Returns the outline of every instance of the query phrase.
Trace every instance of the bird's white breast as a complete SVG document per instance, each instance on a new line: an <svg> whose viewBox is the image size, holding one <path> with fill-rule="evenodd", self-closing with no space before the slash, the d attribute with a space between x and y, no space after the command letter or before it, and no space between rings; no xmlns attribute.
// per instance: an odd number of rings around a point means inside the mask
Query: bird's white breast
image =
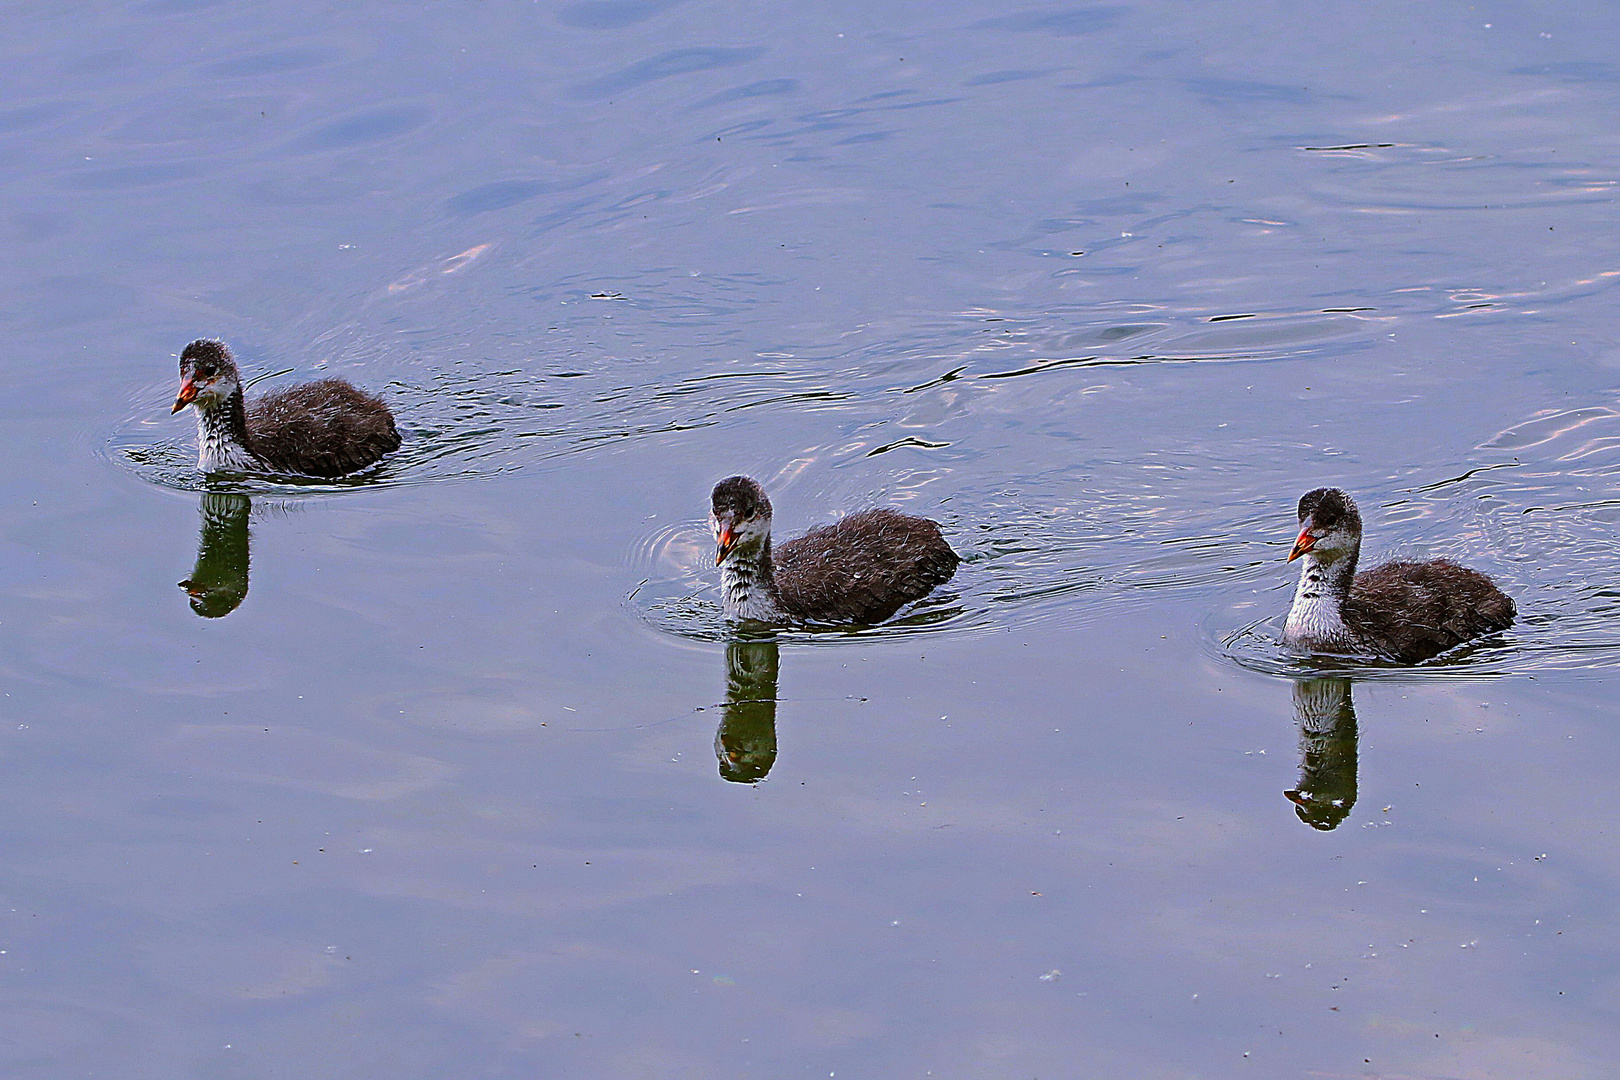
<svg viewBox="0 0 1620 1080"><path fill-rule="evenodd" d="M199 456L197 465L202 472L225 471L249 472L262 470L262 466L244 446L231 437L225 429L199 421L198 430Z"/></svg>

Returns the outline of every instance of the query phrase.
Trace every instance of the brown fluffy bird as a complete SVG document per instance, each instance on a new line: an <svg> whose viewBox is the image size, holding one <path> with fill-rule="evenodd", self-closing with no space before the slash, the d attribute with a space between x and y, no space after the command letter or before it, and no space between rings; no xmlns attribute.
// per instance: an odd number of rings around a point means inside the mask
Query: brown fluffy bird
<svg viewBox="0 0 1620 1080"><path fill-rule="evenodd" d="M1362 521L1353 499L1341 489L1319 488L1302 495L1297 511L1301 528L1288 560L1306 557L1283 637L1288 644L1311 651L1373 656L1408 664L1428 659L1474 638L1510 627L1516 615L1516 604L1484 574L1448 560L1393 561L1359 574L1355 572L1362 536Z"/></svg>
<svg viewBox="0 0 1620 1080"><path fill-rule="evenodd" d="M367 468L401 445L392 413L381 400L338 378L323 379L267 393L245 406L240 374L229 349L221 341L200 339L186 346L179 360L181 384L172 413L190 405L196 410L199 441L198 468L204 471L264 472L333 478Z"/></svg>
<svg viewBox="0 0 1620 1080"><path fill-rule="evenodd" d="M760 484L747 476L733 476L719 482L712 491L710 523L718 546L716 562L721 567L724 609L730 619L785 623L871 624L886 619L906 604L923 597L953 576L960 559L944 540L936 522L886 509L872 509L854 513L785 543L773 552L771 540L772 506Z"/></svg>

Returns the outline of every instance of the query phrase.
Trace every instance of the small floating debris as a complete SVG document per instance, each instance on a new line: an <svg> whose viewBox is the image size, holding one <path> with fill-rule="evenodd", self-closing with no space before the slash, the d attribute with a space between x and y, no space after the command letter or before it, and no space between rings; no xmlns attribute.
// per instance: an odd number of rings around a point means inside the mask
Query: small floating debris
<svg viewBox="0 0 1620 1080"><path fill-rule="evenodd" d="M935 449L950 446L949 442L942 441L938 442L926 440L915 436L907 436L894 442L875 448L867 453L867 457L876 456L903 447L915 447L925 449Z"/></svg>
<svg viewBox="0 0 1620 1080"><path fill-rule="evenodd" d="M1339 152L1375 148L1393 148L1396 144L1390 143L1372 144L1362 143L1319 147L1313 146L1299 147L1303 151L1326 152Z"/></svg>

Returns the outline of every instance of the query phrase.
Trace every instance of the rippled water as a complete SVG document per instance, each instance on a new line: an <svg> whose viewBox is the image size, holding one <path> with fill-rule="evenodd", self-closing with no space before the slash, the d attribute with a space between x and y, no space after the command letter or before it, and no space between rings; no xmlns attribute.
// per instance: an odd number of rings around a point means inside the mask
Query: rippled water
<svg viewBox="0 0 1620 1080"><path fill-rule="evenodd" d="M1534 9L912 6L771 8L632 0L522 6L266 7L227 2L12 11L0 153L7 188L0 537L0 819L0 1072L36 1077L715 1076L1604 1078L1613 1072L1620 866L1603 841L1614 710L1620 363L1615 341L1615 12L1585 1ZM936 518L964 561L950 584L882 627L742 632L721 620L705 509L714 480L745 471L768 486L783 537L871 504ZM1365 558L1444 555L1490 572L1519 602L1513 629L1412 669L1339 663L1282 649L1298 494L1327 483L1355 493L1367 524ZM391 403L406 444L375 470L335 483L199 475L190 415L171 416L178 350L198 335L228 339L257 390L339 373Z"/></svg>

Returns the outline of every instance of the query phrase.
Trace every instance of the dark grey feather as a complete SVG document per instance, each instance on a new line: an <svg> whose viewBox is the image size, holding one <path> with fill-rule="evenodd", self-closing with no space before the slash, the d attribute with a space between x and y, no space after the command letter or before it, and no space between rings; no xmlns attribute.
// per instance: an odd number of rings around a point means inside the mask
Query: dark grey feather
<svg viewBox="0 0 1620 1080"><path fill-rule="evenodd" d="M1404 663L1414 663L1432 657L1482 635L1507 629L1516 618L1516 604L1486 574L1443 559L1426 561L1394 561L1356 575L1343 607L1344 622L1361 641L1380 655Z"/></svg>
<svg viewBox="0 0 1620 1080"><path fill-rule="evenodd" d="M250 402L246 411L247 445L252 454L275 471L323 477L337 477L368 467L402 445L390 409L379 399L338 378L327 378L268 393Z"/></svg>
<svg viewBox="0 0 1620 1080"><path fill-rule="evenodd" d="M821 622L875 623L887 618L908 603L918 600L952 577L960 558L948 545L935 522L888 509L872 509L849 515L783 544L774 552L776 584L783 609L797 618Z"/></svg>

